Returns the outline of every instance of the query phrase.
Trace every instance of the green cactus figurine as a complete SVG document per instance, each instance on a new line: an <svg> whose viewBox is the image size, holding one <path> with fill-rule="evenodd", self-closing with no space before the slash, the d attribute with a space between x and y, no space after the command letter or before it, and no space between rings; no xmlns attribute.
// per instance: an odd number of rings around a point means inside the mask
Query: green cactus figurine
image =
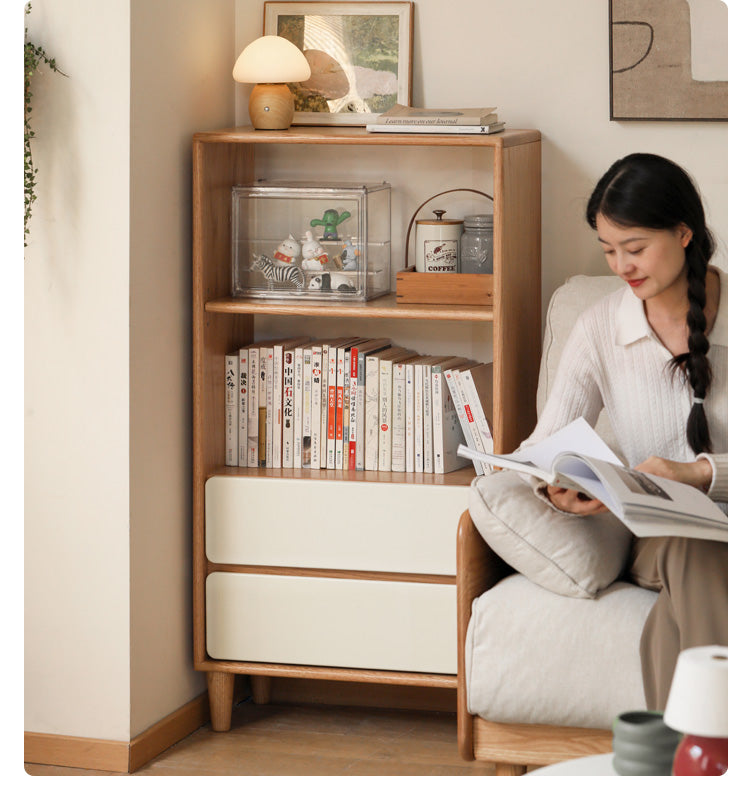
<svg viewBox="0 0 750 793"><path fill-rule="evenodd" d="M339 240L337 232L337 226L352 215L348 210L341 213L334 209L329 209L324 212L322 219L313 219L310 223L311 226L324 226L323 240Z"/></svg>

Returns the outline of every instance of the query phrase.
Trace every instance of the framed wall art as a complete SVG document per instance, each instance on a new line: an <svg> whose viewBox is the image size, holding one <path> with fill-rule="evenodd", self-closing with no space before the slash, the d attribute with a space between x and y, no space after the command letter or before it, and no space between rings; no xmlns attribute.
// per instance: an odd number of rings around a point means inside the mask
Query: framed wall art
<svg viewBox="0 0 750 793"><path fill-rule="evenodd" d="M413 26L413 2L264 2L264 35L280 35L291 41L304 53L310 65L312 74L308 81L289 84L295 100L294 124L364 126L395 104L411 105Z"/></svg>
<svg viewBox="0 0 750 793"><path fill-rule="evenodd" d="M635 120L726 121L728 117L728 17L726 4L718 0L610 0L610 120Z"/></svg>

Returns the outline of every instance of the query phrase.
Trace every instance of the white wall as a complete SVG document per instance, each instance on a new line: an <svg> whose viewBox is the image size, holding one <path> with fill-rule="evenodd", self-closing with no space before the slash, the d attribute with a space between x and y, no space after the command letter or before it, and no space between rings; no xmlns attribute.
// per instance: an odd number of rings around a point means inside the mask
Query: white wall
<svg viewBox="0 0 750 793"><path fill-rule="evenodd" d="M192 671L191 625L190 476L191 134L198 129L232 124L232 87L226 79L233 62L233 0L34 0L28 23L32 39L44 46L68 78L42 70L34 79L34 153L39 182L25 264L26 429L25 482L26 539L25 554L25 730L123 741L131 738L205 689L204 677Z"/></svg>

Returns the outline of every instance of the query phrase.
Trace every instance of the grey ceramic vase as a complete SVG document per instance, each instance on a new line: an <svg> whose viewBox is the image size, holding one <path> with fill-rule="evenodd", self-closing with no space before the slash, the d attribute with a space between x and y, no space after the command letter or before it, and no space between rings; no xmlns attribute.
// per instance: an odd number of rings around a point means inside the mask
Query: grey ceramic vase
<svg viewBox="0 0 750 793"><path fill-rule="evenodd" d="M682 734L670 728L664 723L661 712L651 711L631 711L620 714L613 722L613 766L618 775L671 775L674 755Z"/></svg>

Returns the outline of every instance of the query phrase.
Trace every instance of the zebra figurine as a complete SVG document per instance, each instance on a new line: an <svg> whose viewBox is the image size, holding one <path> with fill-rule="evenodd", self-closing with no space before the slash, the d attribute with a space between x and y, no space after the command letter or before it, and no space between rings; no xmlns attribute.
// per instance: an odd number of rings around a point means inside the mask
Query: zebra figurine
<svg viewBox="0 0 750 793"><path fill-rule="evenodd" d="M304 284L304 276L300 267L296 265L288 265L275 262L263 254L253 254L253 260L250 266L250 270L255 270L261 272L268 282L268 287L273 288L275 284L290 282L299 290L303 288Z"/></svg>

